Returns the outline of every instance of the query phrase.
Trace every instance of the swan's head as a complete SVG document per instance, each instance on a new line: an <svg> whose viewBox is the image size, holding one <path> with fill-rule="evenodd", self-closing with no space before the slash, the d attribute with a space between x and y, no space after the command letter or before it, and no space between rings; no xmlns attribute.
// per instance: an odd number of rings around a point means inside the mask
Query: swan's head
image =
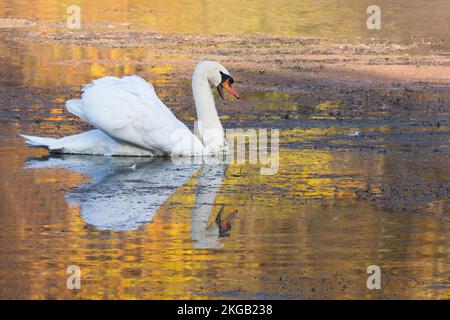
<svg viewBox="0 0 450 320"><path fill-rule="evenodd" d="M227 90L231 94L235 97L239 99L239 94L233 87L234 80L231 76L229 72L224 66L217 62L213 61L201 61L197 66L195 72L200 72L204 73L208 80L210 84L217 88L218 91L221 98L224 99L223 94L223 89Z"/></svg>

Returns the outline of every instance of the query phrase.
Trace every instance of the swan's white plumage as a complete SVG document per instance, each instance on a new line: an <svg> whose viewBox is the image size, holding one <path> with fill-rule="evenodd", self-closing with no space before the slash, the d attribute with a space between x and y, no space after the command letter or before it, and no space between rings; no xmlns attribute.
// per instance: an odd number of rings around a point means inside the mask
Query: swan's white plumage
<svg viewBox="0 0 450 320"><path fill-rule="evenodd" d="M71 99L67 101L66 102L66 106L68 111L71 113L84 120L86 120L84 115L82 111L82 104L83 104L82 100L78 99Z"/></svg>
<svg viewBox="0 0 450 320"><path fill-rule="evenodd" d="M210 84L217 87L221 82L221 73L229 74L227 70L217 62L209 61L202 61L197 66L193 75L193 90L198 116L198 137L191 132L186 125L179 121L158 97L152 85L137 76L128 76L120 78L110 76L95 80L83 88L81 98L66 101L67 110L97 128L91 131L58 139L29 136L22 135L30 146L44 147L54 152L82 154L127 155L145 156L150 155L207 155L220 154L228 152L228 146L224 138L224 132L216 110Z"/></svg>
<svg viewBox="0 0 450 320"><path fill-rule="evenodd" d="M50 149L48 150L53 150L49 147L59 139L40 137L32 136L19 134L21 137L25 139L25 143L30 146L33 147L44 147Z"/></svg>
<svg viewBox="0 0 450 320"><path fill-rule="evenodd" d="M58 139L37 137L24 135L20 135L26 139L27 144L34 147L44 147L55 153L82 154L118 156L149 156L162 155L162 153L145 149L126 143L117 141L97 129L78 134L64 137Z"/></svg>
<svg viewBox="0 0 450 320"><path fill-rule="evenodd" d="M191 148L195 149L199 154L203 148L201 143L182 122L180 122L158 97L152 86L140 77L134 76L128 76L123 78L107 77L95 81L91 84L84 87L81 100L69 100L67 104L68 110L83 119L113 138L142 148L169 154L175 151L190 154L194 153ZM179 137L190 141L190 143L180 143Z"/></svg>

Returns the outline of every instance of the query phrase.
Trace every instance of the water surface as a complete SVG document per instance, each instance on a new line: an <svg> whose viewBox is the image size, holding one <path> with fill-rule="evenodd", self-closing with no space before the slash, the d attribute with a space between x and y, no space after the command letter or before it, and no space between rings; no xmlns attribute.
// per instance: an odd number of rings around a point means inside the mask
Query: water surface
<svg viewBox="0 0 450 320"><path fill-rule="evenodd" d="M308 0L304 1L277 0L257 1L245 0L241 1L231 0L225 4L217 1L180 1L176 0L162 1L148 1L144 2L135 0L99 2L80 0L75 4L80 6L82 14L82 22L97 28L113 28L117 27L136 28L159 32L172 32L188 34L233 34L256 33L285 35L318 36L332 37L353 41L363 38L382 38L392 41L410 42L414 41L439 42L443 39L448 40L450 29L449 15L450 5L447 0L434 0L426 5L420 0L408 0L394 1L380 0L375 3L369 0L343 0L339 1L329 0ZM30 2L23 0L5 1L0 1L0 16L27 18L51 25L58 24L63 25L67 18L66 8L70 5L53 0L42 0ZM375 4L381 8L382 18L382 26L380 30L367 30L366 21L368 17L367 8Z"/></svg>
<svg viewBox="0 0 450 320"><path fill-rule="evenodd" d="M371 298L444 299L450 298L448 264L449 121L447 105L449 94L445 86L423 86L411 92L396 87L384 91L373 86L362 90L346 86L337 79L296 89L288 86L281 70L276 83L257 77L258 85L236 84L242 91L242 100L217 105L225 128L280 128L280 167L277 175L262 176L258 165L218 165L175 163L169 159L123 158L48 155L47 151L25 147L18 133L56 137L81 132L90 127L65 111L64 101L78 96L81 85L104 75L139 74L154 84L160 96L180 119L191 125L195 117L189 85L189 70L183 63L206 58L192 49L170 48L162 54L156 48L100 47L70 43L21 40L0 40L0 297L4 299L170 299L246 298L251 299ZM279 1L229 1L225 4L214 1L155 1L145 5L138 1L110 1L107 5L81 1L84 22L93 30L138 28L142 30L198 35L259 33L343 38L352 41L374 35L364 28L368 1ZM448 1L436 1L425 9L420 1L381 2L385 24L378 36L408 43L412 32L421 32L435 40L448 33ZM65 6L55 1L14 1L0 1L0 16L27 19L40 25L30 32L59 28L65 20ZM82 289L70 291L66 287L66 267L77 264L82 270ZM367 266L375 264L382 268L382 290L367 290ZM251 81L244 67L233 66L234 76ZM349 135L357 130L362 134L358 137ZM7 36L16 31L2 30Z"/></svg>

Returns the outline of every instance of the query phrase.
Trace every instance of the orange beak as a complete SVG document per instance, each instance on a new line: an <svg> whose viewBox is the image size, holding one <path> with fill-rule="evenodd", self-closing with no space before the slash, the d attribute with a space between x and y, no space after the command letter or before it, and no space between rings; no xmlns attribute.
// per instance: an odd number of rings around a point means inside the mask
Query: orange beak
<svg viewBox="0 0 450 320"><path fill-rule="evenodd" d="M222 83L223 88L225 89L232 95L238 99L240 98L240 96L238 92L233 88L229 82L229 79L228 79Z"/></svg>

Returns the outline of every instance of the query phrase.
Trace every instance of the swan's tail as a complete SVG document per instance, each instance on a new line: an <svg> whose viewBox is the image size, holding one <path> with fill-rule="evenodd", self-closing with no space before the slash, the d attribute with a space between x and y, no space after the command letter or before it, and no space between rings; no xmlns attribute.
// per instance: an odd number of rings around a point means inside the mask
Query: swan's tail
<svg viewBox="0 0 450 320"><path fill-rule="evenodd" d="M39 147L46 148L50 150L52 150L52 144L58 139L50 138L38 137L19 134L19 135L25 139L25 143L30 146L35 147Z"/></svg>

